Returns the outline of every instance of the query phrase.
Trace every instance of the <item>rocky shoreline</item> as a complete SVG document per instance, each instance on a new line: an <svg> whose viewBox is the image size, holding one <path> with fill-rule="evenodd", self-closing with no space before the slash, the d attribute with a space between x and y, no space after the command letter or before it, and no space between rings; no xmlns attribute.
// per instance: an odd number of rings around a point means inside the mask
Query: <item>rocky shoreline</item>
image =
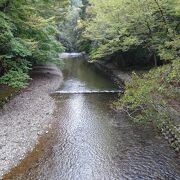
<svg viewBox="0 0 180 180"><path fill-rule="evenodd" d="M2 109L0 109L0 125L1 129L0 134L0 179L14 167L18 165L26 156L29 152L32 152L37 143L40 136L48 132L49 127L50 127L53 120L53 114L55 106L55 101L48 95L57 89L61 85L63 81L63 77L61 71L54 65L50 64L48 65L42 65L34 67L31 78L33 79L30 83L29 87L24 90L20 94L15 97L8 103L4 105Z"/></svg>

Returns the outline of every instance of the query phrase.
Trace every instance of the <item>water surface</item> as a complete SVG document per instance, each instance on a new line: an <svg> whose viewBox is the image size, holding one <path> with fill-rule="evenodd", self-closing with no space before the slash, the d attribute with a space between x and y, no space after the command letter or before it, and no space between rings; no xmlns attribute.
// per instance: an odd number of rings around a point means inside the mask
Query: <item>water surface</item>
<svg viewBox="0 0 180 180"><path fill-rule="evenodd" d="M54 115L57 120L52 143L44 151L44 156L38 159L27 173L19 175L19 179L57 180L111 180L154 180L159 179L176 180L180 179L180 166L179 156L170 148L168 144L159 133L153 127L145 127L135 124L131 121L123 114L113 111L110 107L111 102L117 97L117 94L108 93L76 94L66 94L56 93L54 96L57 107ZM118 87L105 77L93 67L90 66L82 60L78 59L68 60L64 71L65 81L63 86L58 91L78 91L95 90L99 91L108 90L117 90Z"/></svg>

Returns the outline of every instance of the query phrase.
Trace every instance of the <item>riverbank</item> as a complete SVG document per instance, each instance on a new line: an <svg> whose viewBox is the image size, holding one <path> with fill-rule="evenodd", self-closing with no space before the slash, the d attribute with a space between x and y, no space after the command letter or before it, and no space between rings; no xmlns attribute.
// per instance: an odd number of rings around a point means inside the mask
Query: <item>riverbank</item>
<svg viewBox="0 0 180 180"><path fill-rule="evenodd" d="M38 144L34 151L28 155L17 168L15 168L8 175L4 176L4 180L16 179L27 180L36 180L45 179L49 180L68 179L145 179L149 180L154 179L178 179L179 175L179 164L178 157L174 151L170 148L168 144L157 130L151 126L145 126L134 123L121 112L115 112L110 106L111 102L117 97L117 94L107 93L98 93L84 94L87 90L104 89L108 90L113 88L117 88L111 80L98 71L92 66L86 63L84 59L68 59L63 70L64 82L58 93L53 94L56 103L56 107L53 114L55 123L53 123L48 133L40 139ZM64 91L73 92L83 92L78 94L60 94ZM49 140L46 138L50 135Z"/></svg>
<svg viewBox="0 0 180 180"><path fill-rule="evenodd" d="M30 83L29 87L24 90L18 95L14 98L8 103L4 105L0 112L0 125L1 129L0 134L0 179L5 174L12 168L20 163L21 160L25 157L27 153L32 151L35 146L38 142L39 137L45 133L47 133L47 131L52 122L53 118L52 114L54 110L55 104L54 100L49 96L49 93L55 90L60 86L63 81L62 72L54 65L45 65L41 66L36 66L33 70L31 74L32 79L33 79Z"/></svg>
<svg viewBox="0 0 180 180"><path fill-rule="evenodd" d="M180 129L179 118L180 116L177 109L179 109L180 106L179 105L174 106L174 105L168 103L169 105L168 111L171 118L171 121L167 123L164 122L164 124L162 128L160 128L160 130L165 139L169 142L170 146L174 148L177 153L179 153L180 151ZM129 81L131 78L131 72L129 71L123 71L119 69L111 63L107 63L107 64L101 61L96 61L92 63L102 72L109 77L116 83L118 84L118 86L124 90L125 90L125 82Z"/></svg>
<svg viewBox="0 0 180 180"><path fill-rule="evenodd" d="M119 69L111 63L109 63L105 64L104 62L100 61L96 61L92 63L97 67L95 68L97 68L102 72L116 83L120 88L124 89L125 82L130 80L131 78L131 72L127 71L123 71Z"/></svg>

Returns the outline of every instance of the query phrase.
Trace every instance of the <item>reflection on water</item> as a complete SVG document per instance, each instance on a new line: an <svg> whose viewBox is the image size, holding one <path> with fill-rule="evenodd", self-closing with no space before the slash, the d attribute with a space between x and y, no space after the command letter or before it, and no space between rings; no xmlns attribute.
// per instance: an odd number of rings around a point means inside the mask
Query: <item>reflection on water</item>
<svg viewBox="0 0 180 180"><path fill-rule="evenodd" d="M133 179L143 179L147 180L162 179L179 179L179 161L177 156L174 152L158 133L150 127L142 127L136 125L130 121L122 114L115 113L113 110L109 109L109 104L113 99L112 95L108 96L103 94L89 94L87 95L81 94L69 95L57 95L55 96L57 107L56 114L58 121L56 138L56 143L51 145L54 147L49 155L45 156L46 161L40 160L35 168L30 171L28 177L35 179L70 180L89 179L87 180L106 179Z"/></svg>
<svg viewBox="0 0 180 180"><path fill-rule="evenodd" d="M74 90L72 91L80 90L78 91L85 90L113 90L117 89L117 87L114 83L113 85L112 82L106 78L98 71L96 69L93 65L87 63L87 62L79 60L80 59L73 59L71 60L67 60L65 65L63 73L65 80L63 87L62 86L61 90Z"/></svg>
<svg viewBox="0 0 180 180"><path fill-rule="evenodd" d="M55 116L58 122L56 126L55 143L46 149L52 149L44 154L43 158L39 159L33 167L19 179L57 180L100 180L104 179L133 180L154 180L159 179L176 180L180 179L180 162L177 155L162 138L158 132L151 127L142 127L128 120L124 115L111 110L109 105L116 95L110 94L58 94L54 95L57 106ZM117 87L112 84L102 76L82 62L69 61L68 69L66 69L65 83L61 90L96 89L116 89Z"/></svg>

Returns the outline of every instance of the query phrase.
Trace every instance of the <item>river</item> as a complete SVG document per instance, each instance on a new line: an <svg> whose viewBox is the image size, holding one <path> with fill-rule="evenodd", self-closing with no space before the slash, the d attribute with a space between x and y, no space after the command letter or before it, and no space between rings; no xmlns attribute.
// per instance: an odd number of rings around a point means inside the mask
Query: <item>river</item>
<svg viewBox="0 0 180 180"><path fill-rule="evenodd" d="M132 180L166 180L176 180L180 179L180 161L178 156L155 128L148 126L137 125L127 118L124 114L116 112L111 109L111 102L116 99L118 95L117 93L105 93L102 91L117 91L118 87L105 77L92 66L88 64L82 59L75 59L67 59L63 72L65 81L63 85L53 96L56 102L57 108L55 114L57 121L52 143L43 150L45 154L43 158L39 158L36 162L26 173L20 175L18 179L56 180ZM85 93L92 91L92 93Z"/></svg>

